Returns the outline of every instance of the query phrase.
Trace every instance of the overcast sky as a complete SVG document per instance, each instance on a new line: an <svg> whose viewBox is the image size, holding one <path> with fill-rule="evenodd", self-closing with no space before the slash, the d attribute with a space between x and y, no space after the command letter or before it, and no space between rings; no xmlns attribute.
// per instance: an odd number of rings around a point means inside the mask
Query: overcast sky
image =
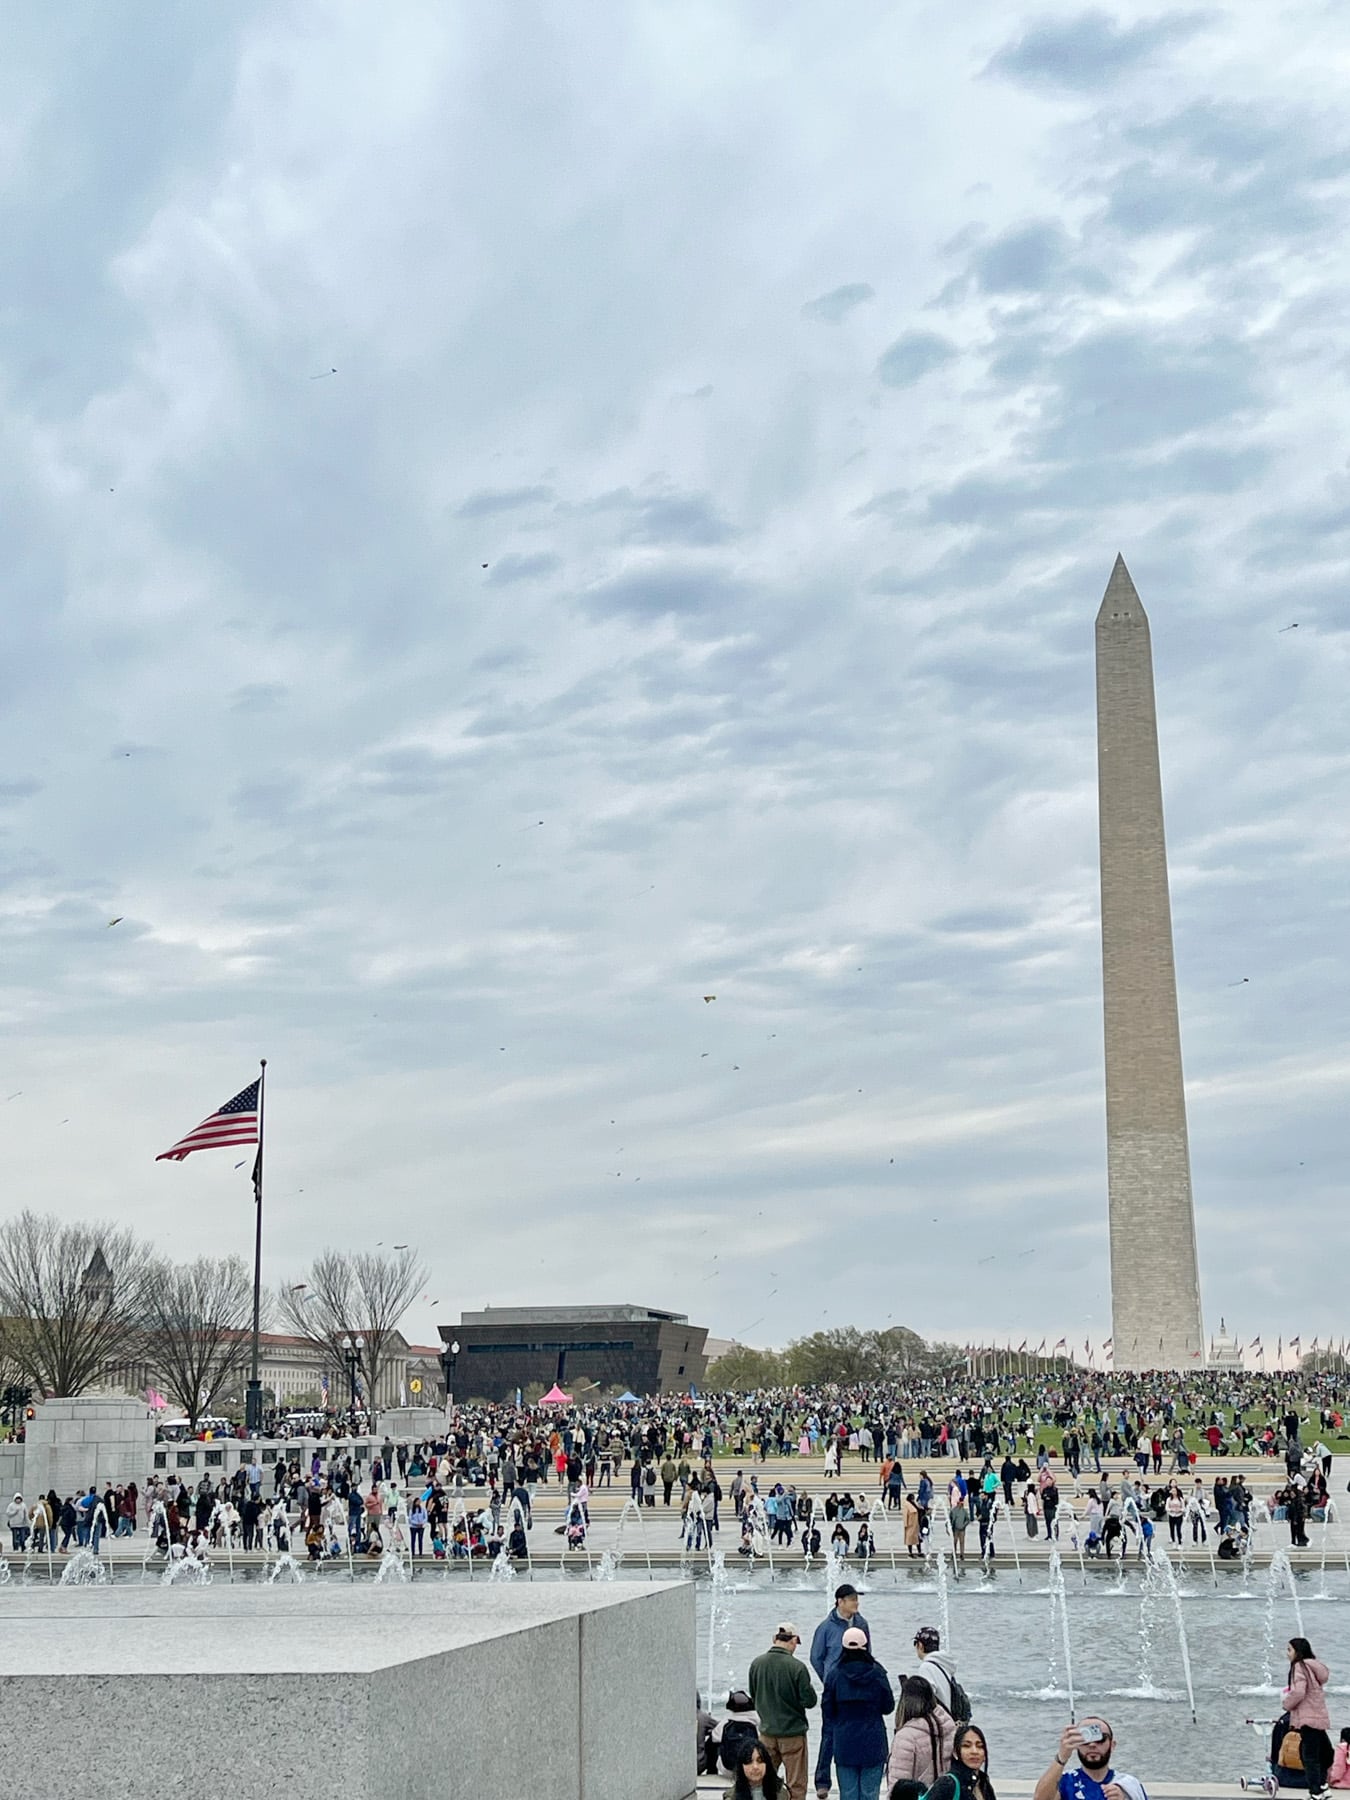
<svg viewBox="0 0 1350 1800"><path fill-rule="evenodd" d="M948 1339L1109 1335L1093 710L1092 619L1119 548L1152 620L1206 1322L1252 1337L1345 1331L1347 1076L1350 327L1350 27L1334 2L1196 8L911 4L217 5L14 0L0 23L0 924L5 1202L128 1222L174 1253L251 1251L248 1175L227 1152L156 1165L154 1157L269 1062L267 1273L297 1279L317 1248L417 1242L434 1272L409 1335L482 1304L641 1301L761 1344L830 1324L902 1322Z"/></svg>

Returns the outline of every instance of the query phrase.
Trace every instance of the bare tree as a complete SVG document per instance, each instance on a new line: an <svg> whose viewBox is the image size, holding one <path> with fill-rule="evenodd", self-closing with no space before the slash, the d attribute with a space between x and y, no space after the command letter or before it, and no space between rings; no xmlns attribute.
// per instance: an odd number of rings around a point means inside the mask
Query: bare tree
<svg viewBox="0 0 1350 1800"><path fill-rule="evenodd" d="M279 1296L281 1314L292 1332L328 1353L335 1371L344 1367L343 1339L362 1337L361 1372L373 1428L375 1422L379 1384L391 1355L399 1324L429 1273L416 1251L410 1248L392 1254L350 1253L326 1250L312 1263L307 1282L283 1287Z"/></svg>
<svg viewBox="0 0 1350 1800"><path fill-rule="evenodd" d="M195 1430L200 1417L222 1396L233 1378L251 1359L252 1275L241 1257L201 1258L184 1265L160 1263L150 1284L146 1317L149 1365Z"/></svg>
<svg viewBox="0 0 1350 1800"><path fill-rule="evenodd" d="M104 1225L69 1224L27 1211L0 1224L0 1314L5 1318L5 1350L39 1392L46 1396L76 1396L96 1382L107 1368L133 1362L144 1349L146 1301L156 1262L152 1249L127 1231Z"/></svg>

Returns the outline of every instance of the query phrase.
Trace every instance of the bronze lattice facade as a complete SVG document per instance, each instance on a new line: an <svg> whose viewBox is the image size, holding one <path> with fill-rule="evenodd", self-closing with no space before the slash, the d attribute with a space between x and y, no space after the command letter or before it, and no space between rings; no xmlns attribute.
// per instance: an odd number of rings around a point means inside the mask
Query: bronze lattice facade
<svg viewBox="0 0 1350 1800"><path fill-rule="evenodd" d="M558 1376L560 1356L564 1391L584 1394L590 1389L629 1390L640 1396L678 1394L703 1385L706 1374L706 1328L691 1325L685 1315L652 1308L625 1305L608 1307L492 1308L462 1314L460 1325L440 1327L445 1343L459 1342L454 1377L456 1398L504 1401L532 1386L550 1387Z"/></svg>

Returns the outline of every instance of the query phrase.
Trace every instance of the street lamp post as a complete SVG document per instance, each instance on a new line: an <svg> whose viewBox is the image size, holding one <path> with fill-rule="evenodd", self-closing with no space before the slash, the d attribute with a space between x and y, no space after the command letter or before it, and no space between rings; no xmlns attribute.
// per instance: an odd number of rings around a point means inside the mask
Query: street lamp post
<svg viewBox="0 0 1350 1800"><path fill-rule="evenodd" d="M356 1430L356 1410L357 1380L361 1367L365 1342L362 1336L358 1335L354 1338L345 1335L341 1341L341 1348L349 1379L349 1416L352 1432Z"/></svg>
<svg viewBox="0 0 1350 1800"><path fill-rule="evenodd" d="M440 1359L445 1383L447 1411L452 1404L457 1358L461 1347L457 1338L448 1344Z"/></svg>

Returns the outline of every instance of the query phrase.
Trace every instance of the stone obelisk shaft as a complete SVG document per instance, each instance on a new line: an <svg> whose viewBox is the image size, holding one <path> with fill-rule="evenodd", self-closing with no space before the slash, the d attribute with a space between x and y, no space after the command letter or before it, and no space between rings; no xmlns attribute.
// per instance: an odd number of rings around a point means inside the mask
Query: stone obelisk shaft
<svg viewBox="0 0 1350 1800"><path fill-rule="evenodd" d="M1100 856L1113 1351L1116 1369L1194 1369L1203 1365L1203 1338L1173 951L1150 633L1146 615L1122 558L1117 558L1096 622Z"/></svg>

